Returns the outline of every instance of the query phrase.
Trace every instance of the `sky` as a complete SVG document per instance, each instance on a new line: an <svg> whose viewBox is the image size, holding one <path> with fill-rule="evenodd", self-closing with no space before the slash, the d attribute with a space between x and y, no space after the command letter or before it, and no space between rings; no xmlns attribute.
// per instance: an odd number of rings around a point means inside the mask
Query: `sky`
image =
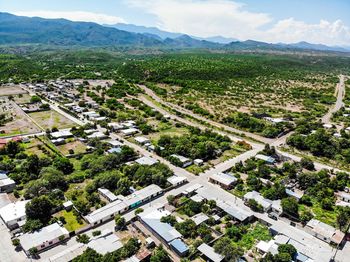
<svg viewBox="0 0 350 262"><path fill-rule="evenodd" d="M128 23L132 24L157 27L163 30L202 37L221 36L245 40L250 39L274 43L293 43L303 41L318 43L334 46L350 46L350 0L58 0L0 0L0 12L6 12L26 16L37 16L47 18L64 18L75 21L87 21L102 24Z"/></svg>

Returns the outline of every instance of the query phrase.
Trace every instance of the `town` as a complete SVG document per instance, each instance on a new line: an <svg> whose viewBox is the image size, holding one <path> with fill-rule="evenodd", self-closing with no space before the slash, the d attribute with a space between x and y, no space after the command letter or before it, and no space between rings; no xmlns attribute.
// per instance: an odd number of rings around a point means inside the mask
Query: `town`
<svg viewBox="0 0 350 262"><path fill-rule="evenodd" d="M148 261L151 256L163 261L167 255L171 261L298 261L304 262L346 261L350 250L348 238L350 207L349 172L282 149L295 134L284 130L278 138L265 138L248 131L237 132L234 128L171 105L145 86L119 80L106 80L56 79L39 83L5 83L0 88L1 103L0 176L0 261L71 261L80 256L106 257L107 261ZM337 128L326 119L321 128L335 137L348 136L349 126L340 132L332 130ZM265 121L277 124L288 120L266 117ZM311 130L310 135L320 131ZM341 87L344 80L341 75Z"/></svg>

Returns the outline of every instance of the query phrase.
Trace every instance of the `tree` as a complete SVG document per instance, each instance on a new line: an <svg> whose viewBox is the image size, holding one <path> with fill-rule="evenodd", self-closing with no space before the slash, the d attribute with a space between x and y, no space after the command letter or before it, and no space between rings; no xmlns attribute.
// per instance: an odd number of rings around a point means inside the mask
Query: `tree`
<svg viewBox="0 0 350 262"><path fill-rule="evenodd" d="M65 174L69 174L73 172L74 170L73 164L70 162L68 158L58 157L54 160L53 164L57 169L61 171Z"/></svg>
<svg viewBox="0 0 350 262"><path fill-rule="evenodd" d="M38 219L27 219L25 224L24 224L22 228L24 232L32 232L38 230L43 227L43 223Z"/></svg>
<svg viewBox="0 0 350 262"><path fill-rule="evenodd" d="M100 262L103 256L95 251L95 250L88 247L83 253L83 254L77 257L72 260L74 262Z"/></svg>
<svg viewBox="0 0 350 262"><path fill-rule="evenodd" d="M12 242L13 246L18 247L20 244L20 240L18 238L14 238L13 240L12 238Z"/></svg>
<svg viewBox="0 0 350 262"><path fill-rule="evenodd" d="M41 102L41 98L38 96L35 95L31 97L30 102L31 103L37 103Z"/></svg>
<svg viewBox="0 0 350 262"><path fill-rule="evenodd" d="M162 245L158 246L160 247L157 247L151 257L150 262L170 262L172 261L169 256L165 249L164 249Z"/></svg>
<svg viewBox="0 0 350 262"><path fill-rule="evenodd" d="M263 207L254 199L249 199L247 203L247 204L253 211L258 212L263 212Z"/></svg>
<svg viewBox="0 0 350 262"><path fill-rule="evenodd" d="M175 203L175 196L173 195L169 195L168 197L167 195L167 200L170 205L174 205Z"/></svg>
<svg viewBox="0 0 350 262"><path fill-rule="evenodd" d="M135 211L135 215L137 215L143 212L145 210L142 208L137 208Z"/></svg>
<svg viewBox="0 0 350 262"><path fill-rule="evenodd" d="M274 262L290 262L292 259L290 255L291 254L285 253L279 253L275 255L274 258Z"/></svg>
<svg viewBox="0 0 350 262"><path fill-rule="evenodd" d="M348 212L344 211L345 210L340 210L340 211L337 217L337 223L341 231L342 229L342 231L346 230L346 226L348 225L349 221L349 216Z"/></svg>
<svg viewBox="0 0 350 262"><path fill-rule="evenodd" d="M51 216L51 211L53 207L52 203L47 196L40 196L34 198L29 202L27 203L25 208L26 210L26 214L28 219L37 219L41 221L41 222L45 224L50 220Z"/></svg>
<svg viewBox="0 0 350 262"><path fill-rule="evenodd" d="M232 244L231 240L227 237L222 237L222 238L215 242L214 247L215 252L216 252L224 256L226 261L233 262L237 261L243 254L243 253L242 249Z"/></svg>
<svg viewBox="0 0 350 262"><path fill-rule="evenodd" d="M88 243L90 239L88 235L84 234L80 234L79 236L78 234L76 238L77 242L86 244Z"/></svg>
<svg viewBox="0 0 350 262"><path fill-rule="evenodd" d="M35 257L38 253L38 249L35 247L33 247L28 250L30 255L33 257Z"/></svg>
<svg viewBox="0 0 350 262"><path fill-rule="evenodd" d="M298 210L298 204L297 200L291 197L286 198L282 199L281 204L283 212L284 213L292 217L297 218L299 217Z"/></svg>
<svg viewBox="0 0 350 262"><path fill-rule="evenodd" d="M293 245L289 244L282 244L278 246L278 252L281 253L288 253L293 259L297 252L297 251L295 247Z"/></svg>
<svg viewBox="0 0 350 262"><path fill-rule="evenodd" d="M118 215L115 216L115 228L116 230L120 230L124 228L126 224L125 218L118 214Z"/></svg>
<svg viewBox="0 0 350 262"><path fill-rule="evenodd" d="M300 219L303 224L305 224L313 218L313 214L309 211L308 210L303 212L302 212L300 216Z"/></svg>
<svg viewBox="0 0 350 262"><path fill-rule="evenodd" d="M311 171L315 170L315 167L313 161L309 158L303 157L300 162L301 166L306 169Z"/></svg>

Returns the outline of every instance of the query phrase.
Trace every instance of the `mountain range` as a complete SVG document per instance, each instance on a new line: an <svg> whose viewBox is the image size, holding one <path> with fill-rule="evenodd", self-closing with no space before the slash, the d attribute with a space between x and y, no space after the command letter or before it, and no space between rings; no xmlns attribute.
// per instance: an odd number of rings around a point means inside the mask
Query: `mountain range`
<svg viewBox="0 0 350 262"><path fill-rule="evenodd" d="M155 48L170 48L174 49L195 48L208 49L233 50L278 50L314 50L327 51L350 52L350 48L348 49L340 47L331 47L324 45L302 42L294 44L272 44L250 40L244 41L239 41L232 39L219 36L207 38L201 38L194 36L190 36L179 33L173 33L160 30L154 27L148 27L126 24L120 24L105 26L89 22L74 22L64 19L47 19L36 17L31 18L29 17L17 16L7 13L0 12L0 45L44 44L42 45L65 46L104 47L125 46Z"/></svg>

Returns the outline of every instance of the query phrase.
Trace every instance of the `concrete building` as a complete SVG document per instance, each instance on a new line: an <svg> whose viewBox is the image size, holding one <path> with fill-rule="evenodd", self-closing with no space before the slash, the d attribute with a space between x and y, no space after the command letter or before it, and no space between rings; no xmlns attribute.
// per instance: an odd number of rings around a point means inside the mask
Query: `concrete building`
<svg viewBox="0 0 350 262"><path fill-rule="evenodd" d="M255 157L256 159L265 161L266 163L270 164L274 164L276 161L273 157L260 154L257 154Z"/></svg>
<svg viewBox="0 0 350 262"><path fill-rule="evenodd" d="M108 201L108 202L112 202L117 200L119 198L116 195L109 190L104 188L98 188L98 193Z"/></svg>
<svg viewBox="0 0 350 262"><path fill-rule="evenodd" d="M232 188L237 181L237 178L229 174L225 173L218 173L211 175L208 179L208 181L214 184L216 184L223 188L227 190Z"/></svg>
<svg viewBox="0 0 350 262"><path fill-rule="evenodd" d="M144 145L150 143L150 140L148 138L141 136L136 137L134 138L136 142L140 144L140 145Z"/></svg>
<svg viewBox="0 0 350 262"><path fill-rule="evenodd" d="M341 192L339 193L338 194L338 199L345 202L350 203L350 195L349 193Z"/></svg>
<svg viewBox="0 0 350 262"><path fill-rule="evenodd" d="M184 177L173 175L175 176L172 176L168 178L167 177L167 182L171 184L174 187L181 185L187 182L188 181L186 177Z"/></svg>
<svg viewBox="0 0 350 262"><path fill-rule="evenodd" d="M177 255L182 256L186 255L188 252L188 246L181 240L182 234L179 232L169 224L161 222L161 217L167 216L171 214L170 212L161 207L159 208L151 208L145 211L138 215L141 223L149 230L161 241L166 245L172 249Z"/></svg>
<svg viewBox="0 0 350 262"><path fill-rule="evenodd" d="M201 159L195 159L193 162L194 164L198 166L202 166L204 163L205 162Z"/></svg>
<svg viewBox="0 0 350 262"><path fill-rule="evenodd" d="M286 189L285 191L288 196L291 197L295 198L297 201L301 201L300 200L303 196L304 194L302 192L298 191L298 192L290 190L291 189Z"/></svg>
<svg viewBox="0 0 350 262"><path fill-rule="evenodd" d="M93 237L86 246L92 249L93 249L100 254L104 255L108 253L109 252L117 251L119 249L123 247L123 245L118 236L114 234L111 230L107 229L105 229L105 230L101 232L101 235Z"/></svg>
<svg viewBox="0 0 350 262"><path fill-rule="evenodd" d="M191 217L190 219L194 221L194 223L198 226L208 220L209 218L206 214L202 213L198 213L200 214L197 214Z"/></svg>
<svg viewBox="0 0 350 262"><path fill-rule="evenodd" d="M192 160L183 156L178 155L174 154L170 156L173 158L175 158L181 163L181 167L185 168L191 165L192 165Z"/></svg>
<svg viewBox="0 0 350 262"><path fill-rule="evenodd" d="M246 193L243 198L245 202L247 202L251 199L253 199L259 204L262 206L264 211L267 212L271 209L272 203L272 201L264 198L259 192L255 191L251 191L251 192Z"/></svg>
<svg viewBox="0 0 350 262"><path fill-rule="evenodd" d="M68 130L60 130L62 131L53 132L50 134L52 138L53 137L55 139L64 138L68 138L73 136L73 134Z"/></svg>
<svg viewBox="0 0 350 262"><path fill-rule="evenodd" d="M344 233L337 229L316 219L312 219L306 224L305 228L309 233L318 238L328 243L332 243L337 245L343 242L345 235Z"/></svg>
<svg viewBox="0 0 350 262"><path fill-rule="evenodd" d="M214 248L213 248L208 245L204 243L197 248L207 260L205 261L220 262L225 258L222 255L215 252Z"/></svg>
<svg viewBox="0 0 350 262"><path fill-rule="evenodd" d="M157 160L153 158L144 156L145 157L138 158L140 159L135 160L135 162L141 165L145 165L150 166L154 165L158 163L158 160Z"/></svg>
<svg viewBox="0 0 350 262"><path fill-rule="evenodd" d="M16 185L14 180L10 179L6 174L7 173L0 173L0 193L4 192L7 193L12 192Z"/></svg>
<svg viewBox="0 0 350 262"><path fill-rule="evenodd" d="M130 136L135 134L139 132L139 130L135 128L127 128L129 129L124 129L120 131L124 136Z"/></svg>
<svg viewBox="0 0 350 262"><path fill-rule="evenodd" d="M138 191L136 191L130 195L123 198L124 199L119 199L104 206L100 208L85 216L85 220L90 224L95 225L103 223L110 220L114 218L114 216L118 214L122 214L131 209L135 208L152 199L163 193L163 190L159 186L155 185L150 185Z"/></svg>
<svg viewBox="0 0 350 262"><path fill-rule="evenodd" d="M56 223L54 223L39 230L32 233L26 233L19 237L20 242L23 249L27 255L30 255L29 250L32 248L36 248L39 252L52 246L58 243L63 239L69 238L69 234L68 230ZM60 241L60 238L64 238L62 239Z"/></svg>
<svg viewBox="0 0 350 262"><path fill-rule="evenodd" d="M24 201L20 201L8 204L0 209L0 216L6 225L9 229L13 229L18 227L24 224L26 219L25 206L29 201L30 200L26 200Z"/></svg>

